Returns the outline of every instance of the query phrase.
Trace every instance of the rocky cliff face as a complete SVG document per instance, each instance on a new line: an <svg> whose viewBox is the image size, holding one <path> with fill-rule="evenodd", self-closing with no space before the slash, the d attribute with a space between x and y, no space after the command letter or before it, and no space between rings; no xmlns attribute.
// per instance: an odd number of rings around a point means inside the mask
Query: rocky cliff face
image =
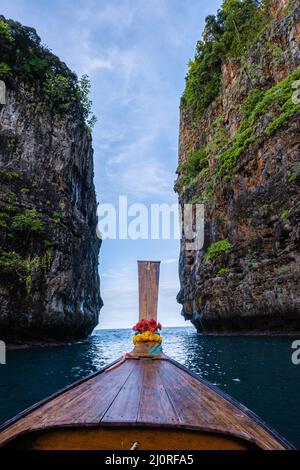
<svg viewBox="0 0 300 470"><path fill-rule="evenodd" d="M297 89L300 83L300 10L298 1L275 0L270 2L269 19L261 32L243 54L236 58L228 58L221 64L220 93L200 115L194 116L184 100L181 106L178 179L175 187L179 194L180 203L205 203L205 245L201 251L186 251L186 240L182 240L179 266L181 285L178 301L183 305L182 313L199 331L220 332L272 331L277 332L300 331L300 133L300 109Z"/></svg>
<svg viewBox="0 0 300 470"><path fill-rule="evenodd" d="M0 339L16 342L77 339L86 337L96 325L102 303L99 292L98 257L100 244L96 236L96 200L93 179L93 156L92 141L85 122L84 110L80 101L80 90L77 79L57 57L40 45L40 40L35 31L0 17L0 79L4 80L7 88L6 104L0 106L0 281Z"/></svg>

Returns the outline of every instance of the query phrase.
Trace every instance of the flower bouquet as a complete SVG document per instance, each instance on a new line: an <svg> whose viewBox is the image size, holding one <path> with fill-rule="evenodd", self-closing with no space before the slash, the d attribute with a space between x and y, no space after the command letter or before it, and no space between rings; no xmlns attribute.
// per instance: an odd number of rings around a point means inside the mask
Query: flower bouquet
<svg viewBox="0 0 300 470"><path fill-rule="evenodd" d="M133 337L133 344L146 342L149 343L162 343L162 338L159 332L162 328L161 324L156 322L154 319L146 320L142 319L132 328L135 333Z"/></svg>

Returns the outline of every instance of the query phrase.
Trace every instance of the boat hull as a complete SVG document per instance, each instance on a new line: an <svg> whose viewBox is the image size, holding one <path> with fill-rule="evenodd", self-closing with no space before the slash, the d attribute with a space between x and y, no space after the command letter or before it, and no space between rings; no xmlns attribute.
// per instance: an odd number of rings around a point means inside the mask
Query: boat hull
<svg viewBox="0 0 300 470"><path fill-rule="evenodd" d="M124 356L100 371L70 386L22 413L11 421L4 424L0 430L0 448L60 450L86 449L91 450L129 450L133 448L149 450L232 450L252 449L279 450L291 449L292 446L271 429L249 410L218 389L163 354L156 356L146 353L134 352Z"/></svg>
<svg viewBox="0 0 300 470"><path fill-rule="evenodd" d="M53 429L30 433L21 436L4 446L4 449L35 450L129 450L134 448L136 450L242 450L259 449L255 445L248 441L243 440L237 437L198 431L175 429L164 429L153 427L99 427L97 428L75 428Z"/></svg>

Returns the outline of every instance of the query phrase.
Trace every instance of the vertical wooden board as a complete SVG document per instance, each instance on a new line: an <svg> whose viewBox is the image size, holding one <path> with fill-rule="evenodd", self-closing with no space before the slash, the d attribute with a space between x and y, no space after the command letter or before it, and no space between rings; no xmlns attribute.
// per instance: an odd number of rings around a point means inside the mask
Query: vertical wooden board
<svg viewBox="0 0 300 470"><path fill-rule="evenodd" d="M158 291L159 285L159 278L160 262L148 261L138 261L138 270L139 292L139 319L153 319L157 320Z"/></svg>

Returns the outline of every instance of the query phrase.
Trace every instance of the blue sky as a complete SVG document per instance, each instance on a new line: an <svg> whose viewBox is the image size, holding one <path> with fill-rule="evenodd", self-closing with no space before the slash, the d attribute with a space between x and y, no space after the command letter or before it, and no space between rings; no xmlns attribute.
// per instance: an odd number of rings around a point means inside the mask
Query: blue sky
<svg viewBox="0 0 300 470"><path fill-rule="evenodd" d="M35 27L43 42L80 76L85 73L89 75L92 85L93 110L98 119L93 134L95 169L95 184L99 203L116 203L120 195L127 195L130 203L177 203L177 198L173 191L178 155L179 100L183 90L188 59L193 57L196 41L200 38L206 16L216 12L222 2L215 0L89 0L84 1L72 0L1 0L1 13L24 24ZM100 255L101 293L105 304L100 315L100 328L129 327L137 321L138 311L136 259L162 260L159 305L159 320L166 326L188 325L180 315L180 308L175 298L179 289L178 270L179 242L175 240L105 240Z"/></svg>

